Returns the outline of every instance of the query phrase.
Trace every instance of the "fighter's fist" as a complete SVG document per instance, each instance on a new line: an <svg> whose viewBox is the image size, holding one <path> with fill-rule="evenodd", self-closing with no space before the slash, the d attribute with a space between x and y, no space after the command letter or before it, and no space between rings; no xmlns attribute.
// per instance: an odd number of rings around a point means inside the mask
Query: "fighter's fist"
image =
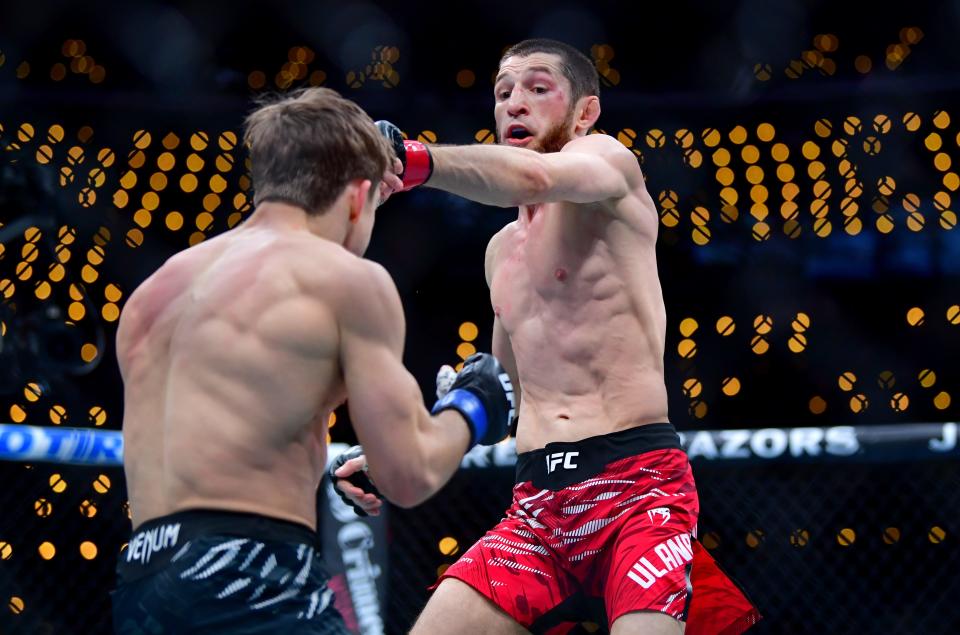
<svg viewBox="0 0 960 635"><path fill-rule="evenodd" d="M457 376L456 370L451 365L443 365L439 370L436 379L436 397L439 399L445 396L450 391Z"/></svg>
<svg viewBox="0 0 960 635"><path fill-rule="evenodd" d="M390 143L403 168L400 177L403 183L402 191L406 191L426 182L432 174L433 168L433 161L428 147L419 141L405 140L399 128L389 121L381 120L375 122L380 132Z"/></svg>
<svg viewBox="0 0 960 635"><path fill-rule="evenodd" d="M463 416L470 429L471 435L470 447L476 444L489 445L497 443L506 436L513 418L515 405L513 388L508 374L495 357L485 353L476 353L465 360L462 370L458 373L448 391L437 401L432 410L434 414L447 409L455 409ZM438 395L440 391L440 378L438 374Z"/></svg>
<svg viewBox="0 0 960 635"><path fill-rule="evenodd" d="M338 456L332 461L328 471L333 483L335 491L346 504L350 505L359 516L378 515L382 502L382 496L368 475L366 469L366 460L361 446L357 445L350 448Z"/></svg>

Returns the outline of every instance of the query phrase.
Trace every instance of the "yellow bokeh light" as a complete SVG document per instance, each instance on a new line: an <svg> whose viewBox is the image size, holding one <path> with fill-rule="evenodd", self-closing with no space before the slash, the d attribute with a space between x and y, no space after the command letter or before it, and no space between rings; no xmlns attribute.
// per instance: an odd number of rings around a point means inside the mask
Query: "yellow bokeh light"
<svg viewBox="0 0 960 635"><path fill-rule="evenodd" d="M176 160L174 155L170 152L165 152L157 157L157 165L160 170L164 172L171 170L175 166Z"/></svg>
<svg viewBox="0 0 960 635"><path fill-rule="evenodd" d="M925 146L928 150L933 151L941 150L942 145L942 140L939 134L935 132L931 132L924 140Z"/></svg>
<svg viewBox="0 0 960 635"><path fill-rule="evenodd" d="M826 409L827 405L826 401L820 396L815 396L810 399L808 406L810 412L816 415L822 414Z"/></svg>
<svg viewBox="0 0 960 635"><path fill-rule="evenodd" d="M93 406L88 412L88 420L96 426L102 426L107 420L107 414L105 410L99 406Z"/></svg>
<svg viewBox="0 0 960 635"><path fill-rule="evenodd" d="M746 177L748 182L755 185L761 183L764 177L764 171L760 166L752 165L747 168L746 173Z"/></svg>
<svg viewBox="0 0 960 635"><path fill-rule="evenodd" d="M143 130L139 130L134 133L133 138L134 146L141 150L148 148L152 140L152 135L147 131Z"/></svg>
<svg viewBox="0 0 960 635"><path fill-rule="evenodd" d="M478 328L473 322L464 322L459 326L458 333L461 339L466 342L472 342L478 337Z"/></svg>
<svg viewBox="0 0 960 635"><path fill-rule="evenodd" d="M165 220L166 226L169 230L174 231L181 229L184 222L183 215L177 211L171 211L166 216Z"/></svg>
<svg viewBox="0 0 960 635"><path fill-rule="evenodd" d="M137 181L137 177L135 172L131 170L127 170L120 178L120 185L125 189L131 189L136 186Z"/></svg>
<svg viewBox="0 0 960 635"><path fill-rule="evenodd" d="M62 405L56 404L49 409L49 420L55 425L59 425L67 420L67 413L65 409Z"/></svg>
<svg viewBox="0 0 960 635"><path fill-rule="evenodd" d="M43 389L37 382L29 382L24 389L24 397L31 402L36 402L43 394Z"/></svg>
<svg viewBox="0 0 960 635"><path fill-rule="evenodd" d="M712 160L715 165L722 167L728 165L730 160L730 155L729 151L724 148L719 148L713 152L712 156Z"/></svg>
<svg viewBox="0 0 960 635"><path fill-rule="evenodd" d="M775 129L773 125L768 123L761 123L757 128L756 132L758 139L765 142L769 142L774 138L775 134Z"/></svg>
<svg viewBox="0 0 960 635"><path fill-rule="evenodd" d="M133 219L134 223L143 228L147 228L150 224L152 220L152 216L149 210L144 209L140 209L134 214Z"/></svg>
<svg viewBox="0 0 960 635"><path fill-rule="evenodd" d="M86 363L90 363L97 357L98 353L98 349L94 344L90 343L85 343L81 348L81 359Z"/></svg>
<svg viewBox="0 0 960 635"><path fill-rule="evenodd" d="M196 190L198 185L198 181L197 177L193 174L187 173L182 176L180 180L180 186L182 191L186 193L191 193Z"/></svg>
<svg viewBox="0 0 960 635"><path fill-rule="evenodd" d="M111 486L111 482L108 476L104 474L99 474L93 483L93 487L96 492L101 494L105 494L109 490Z"/></svg>
<svg viewBox="0 0 960 635"><path fill-rule="evenodd" d="M940 391L934 398L933 402L935 407L940 410L945 410L950 406L951 402L951 398L950 394L945 391Z"/></svg>
<svg viewBox="0 0 960 635"><path fill-rule="evenodd" d="M441 539L438 545L441 553L448 556L456 554L459 550L458 542L455 538L447 536Z"/></svg>
<svg viewBox="0 0 960 635"><path fill-rule="evenodd" d="M160 201L158 194L155 192L150 191L143 194L141 201L141 204L144 209L151 211L156 210L159 205Z"/></svg>
<svg viewBox="0 0 960 635"><path fill-rule="evenodd" d="M234 166L234 161L232 155L228 153L220 153L215 160L215 165L218 171L223 172L228 172L232 170Z"/></svg>
<svg viewBox="0 0 960 635"><path fill-rule="evenodd" d="M722 380L721 384L723 393L727 396L735 396L740 392L741 384L737 377L727 377Z"/></svg>
<svg viewBox="0 0 960 635"><path fill-rule="evenodd" d="M918 379L921 385L925 388L929 388L933 386L936 382L936 374L933 370L929 369L923 369L918 375Z"/></svg>
<svg viewBox="0 0 960 635"><path fill-rule="evenodd" d="M685 397L690 398L697 398L702 392L702 384L697 378L688 378L683 383L682 391Z"/></svg>
<svg viewBox="0 0 960 635"><path fill-rule="evenodd" d="M179 144L180 140L178 136L172 132L170 132L163 138L162 143L163 147L168 150L172 150L177 148Z"/></svg>
<svg viewBox="0 0 960 635"><path fill-rule="evenodd" d="M461 342L458 346L456 350L458 356L462 359L466 359L475 353L476 353L476 349L474 345L468 342Z"/></svg>
<svg viewBox="0 0 960 635"><path fill-rule="evenodd" d="M15 404L11 406L9 411L11 419L14 423L22 423L26 418L26 413L20 405Z"/></svg>
<svg viewBox="0 0 960 635"><path fill-rule="evenodd" d="M75 322L83 319L86 314L86 310L84 306L81 302L72 302L68 308L68 314L71 320Z"/></svg>
<svg viewBox="0 0 960 635"><path fill-rule="evenodd" d="M207 146L209 141L209 137L206 132L199 131L191 135L190 144L193 149L198 152L204 150Z"/></svg>
<svg viewBox="0 0 960 635"><path fill-rule="evenodd" d="M195 154L191 154L187 156L186 164L188 169L192 172L198 172L202 170L204 166L205 162L199 155Z"/></svg>
<svg viewBox="0 0 960 635"><path fill-rule="evenodd" d="M125 238L125 243L128 247L133 248L139 247L143 241L143 234L141 230L137 228L133 228L127 231Z"/></svg>
<svg viewBox="0 0 960 635"><path fill-rule="evenodd" d="M777 166L776 174L778 179L782 182L787 183L791 182L795 176L795 170L790 164L782 163Z"/></svg>
<svg viewBox="0 0 960 635"><path fill-rule="evenodd" d="M153 174L150 178L149 183L151 188L157 191L161 191L167 187L168 181L166 175L161 172L158 172Z"/></svg>
<svg viewBox="0 0 960 635"><path fill-rule="evenodd" d="M99 278L99 274L95 268L88 264L85 264L81 271L81 276L84 282L88 284L92 284L94 282Z"/></svg>
<svg viewBox="0 0 960 635"><path fill-rule="evenodd" d="M97 557L98 551L96 546L93 542L87 541L83 541L80 546L80 552L83 558L87 560L91 560Z"/></svg>
<svg viewBox="0 0 960 635"><path fill-rule="evenodd" d="M56 548L52 543L48 541L44 541L38 546L38 551L41 557L45 560L51 560L55 556L56 552Z"/></svg>
<svg viewBox="0 0 960 635"><path fill-rule="evenodd" d="M721 185L725 186L729 186L733 183L735 175L732 169L728 167L722 167L717 170L716 175L716 179Z"/></svg>
<svg viewBox="0 0 960 635"><path fill-rule="evenodd" d="M51 285L46 281L39 281L35 289L35 295L38 299L45 300L50 296L52 289Z"/></svg>
<svg viewBox="0 0 960 635"><path fill-rule="evenodd" d="M802 147L802 153L805 158L809 160L814 160L819 156L820 152L820 148L814 142L810 141L806 141Z"/></svg>
<svg viewBox="0 0 960 635"><path fill-rule="evenodd" d="M733 143L738 145L742 144L746 141L747 137L747 129L740 125L736 125L729 133L729 138Z"/></svg>
<svg viewBox="0 0 960 635"><path fill-rule="evenodd" d="M916 306L907 311L907 323L911 326L920 326L923 322L924 315L923 310L919 307Z"/></svg>
<svg viewBox="0 0 960 635"><path fill-rule="evenodd" d="M113 302L119 302L122 296L122 292L119 287L112 283L110 283L105 287L104 292L105 297L108 301Z"/></svg>
<svg viewBox="0 0 960 635"><path fill-rule="evenodd" d="M120 311L117 305L113 303L108 303L103 306L101 314L104 320L108 322L112 322L116 321L119 317Z"/></svg>
<svg viewBox="0 0 960 635"><path fill-rule="evenodd" d="M204 231L210 227L213 221L213 215L208 212L202 212L198 214L195 220L196 226L200 231Z"/></svg>
<svg viewBox="0 0 960 635"><path fill-rule="evenodd" d="M210 193L205 195L203 199L203 207L207 212L211 212L215 210L220 204L220 198L214 193Z"/></svg>
<svg viewBox="0 0 960 635"><path fill-rule="evenodd" d="M684 358L691 358L695 356L697 351L695 342L691 339L683 339L678 344L677 350L679 355Z"/></svg>
<svg viewBox="0 0 960 635"><path fill-rule="evenodd" d="M223 192L227 186L227 182L220 174L215 174L209 178L209 186L211 191L218 194Z"/></svg>
<svg viewBox="0 0 960 635"><path fill-rule="evenodd" d="M695 333L698 328L698 324L696 320L689 317L682 320L679 326L680 332L683 337L687 338L691 336Z"/></svg>
<svg viewBox="0 0 960 635"><path fill-rule="evenodd" d="M771 155L775 161L779 162L783 162L788 159L790 154L789 149L785 144L781 143L777 143L772 146L771 151Z"/></svg>

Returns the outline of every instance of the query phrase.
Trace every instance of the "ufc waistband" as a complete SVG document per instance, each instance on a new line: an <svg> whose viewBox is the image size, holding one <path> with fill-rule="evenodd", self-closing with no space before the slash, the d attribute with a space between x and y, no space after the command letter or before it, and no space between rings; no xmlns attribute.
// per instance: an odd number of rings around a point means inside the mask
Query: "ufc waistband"
<svg viewBox="0 0 960 635"><path fill-rule="evenodd" d="M140 525L131 537L127 547L118 559L117 574L122 582L129 582L153 573L167 566L180 550L192 540L206 536L235 536L270 542L278 542L319 547L319 535L306 525L251 513L214 510L186 510L150 520Z"/></svg>
<svg viewBox="0 0 960 635"><path fill-rule="evenodd" d="M516 469L516 483L531 482L537 488L556 491L585 480L602 472L607 465L617 460L651 451L665 449L681 449L680 439L671 423L654 423L640 426L604 435L590 437L574 442L554 442L546 444L544 448L519 454Z"/></svg>

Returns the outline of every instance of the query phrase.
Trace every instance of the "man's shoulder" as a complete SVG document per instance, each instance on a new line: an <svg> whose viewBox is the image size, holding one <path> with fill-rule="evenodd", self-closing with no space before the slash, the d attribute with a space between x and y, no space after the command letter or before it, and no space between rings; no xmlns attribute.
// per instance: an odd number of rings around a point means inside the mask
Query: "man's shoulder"
<svg viewBox="0 0 960 635"><path fill-rule="evenodd" d="M633 153L619 141L610 135L603 133L590 133L573 139L565 144L561 151L588 152L612 156L616 156L633 157Z"/></svg>

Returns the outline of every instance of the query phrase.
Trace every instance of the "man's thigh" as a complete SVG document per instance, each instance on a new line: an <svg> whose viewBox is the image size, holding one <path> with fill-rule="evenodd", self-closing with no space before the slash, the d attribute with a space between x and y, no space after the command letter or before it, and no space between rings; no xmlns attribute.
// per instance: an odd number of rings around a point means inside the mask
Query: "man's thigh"
<svg viewBox="0 0 960 635"><path fill-rule="evenodd" d="M683 635L685 628L685 623L663 613L648 611L640 611L623 615L614 622L610 631L611 635Z"/></svg>
<svg viewBox="0 0 960 635"><path fill-rule="evenodd" d="M521 635L529 632L486 597L465 583L453 578L448 578L441 583L429 601L411 631L411 635L434 635L438 633L456 633L460 635Z"/></svg>

